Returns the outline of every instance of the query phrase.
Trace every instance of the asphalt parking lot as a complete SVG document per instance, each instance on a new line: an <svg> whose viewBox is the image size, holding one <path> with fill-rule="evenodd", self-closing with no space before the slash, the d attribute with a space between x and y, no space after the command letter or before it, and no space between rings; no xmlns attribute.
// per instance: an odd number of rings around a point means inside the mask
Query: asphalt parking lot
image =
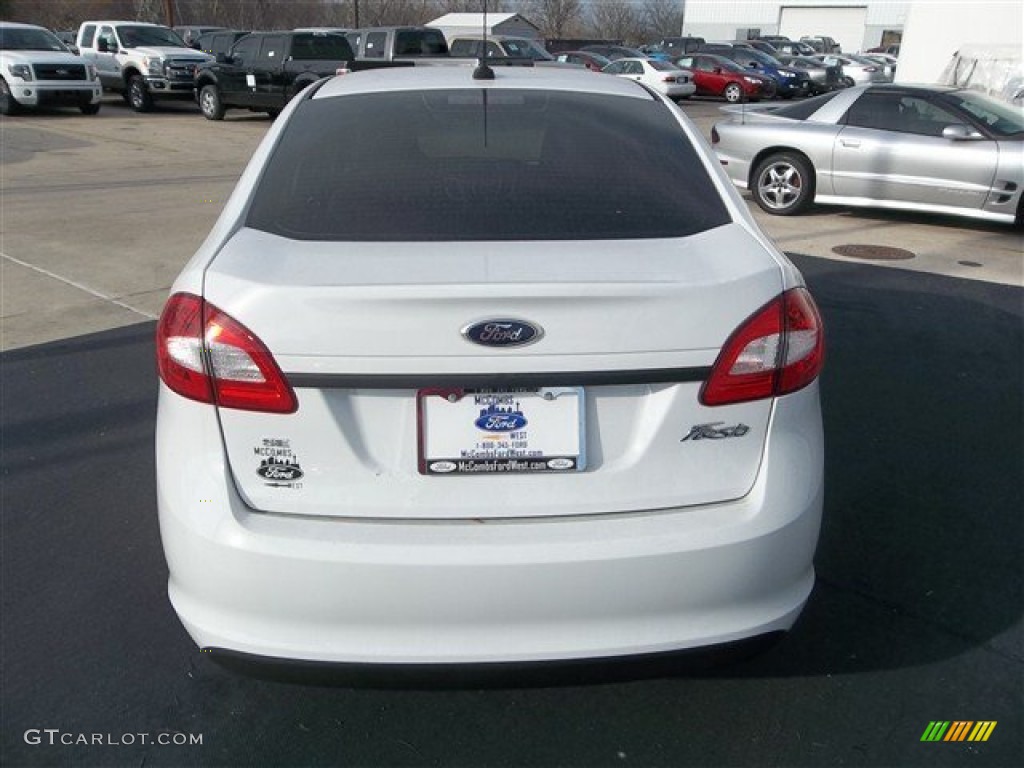
<svg viewBox="0 0 1024 768"><path fill-rule="evenodd" d="M177 621L165 597L166 574L156 522L152 451L156 385L152 346L153 323L174 276L206 234L269 120L237 112L222 123L208 123L186 103L138 116L110 98L96 118L57 112L0 122L2 231L0 394L3 627L0 762L6 766L68 765L637 766L717 765L1011 766L1024 754L1024 662L1021 489L1024 477L1024 261L1020 235L1003 227L944 219L834 209L786 220L760 220L804 272L825 318L829 349L822 387L827 444L825 521L816 563L819 584L793 634L755 660L715 671L662 665L620 671L599 666L548 680L509 674L489 684L295 684L237 676L198 652ZM922 743L924 729L934 720L997 722L985 743ZM853 242L911 250L916 258L899 263L841 259L830 249ZM706 135L721 103L697 102L685 107Z"/></svg>

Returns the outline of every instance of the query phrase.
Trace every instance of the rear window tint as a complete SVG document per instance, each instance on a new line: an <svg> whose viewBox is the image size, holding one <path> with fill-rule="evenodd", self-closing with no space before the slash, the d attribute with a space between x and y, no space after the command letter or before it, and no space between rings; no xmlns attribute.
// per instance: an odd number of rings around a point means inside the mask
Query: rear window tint
<svg viewBox="0 0 1024 768"><path fill-rule="evenodd" d="M395 32L395 48L394 52L396 56L439 56L448 55L448 47L442 32L435 29L402 29Z"/></svg>
<svg viewBox="0 0 1024 768"><path fill-rule="evenodd" d="M297 34L293 36L291 56L294 60L319 60L348 61L354 58L352 50L347 39L342 35L330 33L314 33L310 34Z"/></svg>
<svg viewBox="0 0 1024 768"><path fill-rule="evenodd" d="M730 217L698 154L667 107L653 100L561 92L461 89L355 95L304 101L287 125L256 189L246 225L293 239L373 241L443 241L659 238L685 236L728 223Z"/></svg>

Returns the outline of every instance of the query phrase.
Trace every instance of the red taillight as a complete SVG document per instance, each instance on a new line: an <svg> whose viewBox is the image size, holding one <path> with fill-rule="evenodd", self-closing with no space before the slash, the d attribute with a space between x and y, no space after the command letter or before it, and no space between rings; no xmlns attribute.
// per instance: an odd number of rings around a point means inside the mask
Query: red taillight
<svg viewBox="0 0 1024 768"><path fill-rule="evenodd" d="M171 296L164 308L157 329L157 360L160 377L171 390L187 398L228 408L277 413L291 413L297 410L297 399L266 346L247 328L213 305L192 294L180 293Z"/></svg>
<svg viewBox="0 0 1024 768"><path fill-rule="evenodd" d="M782 294L757 312L737 329L725 344L700 394L700 403L711 406L742 402L784 395L805 387L819 375L824 359L824 335L820 315L810 294L803 288L794 288Z"/></svg>

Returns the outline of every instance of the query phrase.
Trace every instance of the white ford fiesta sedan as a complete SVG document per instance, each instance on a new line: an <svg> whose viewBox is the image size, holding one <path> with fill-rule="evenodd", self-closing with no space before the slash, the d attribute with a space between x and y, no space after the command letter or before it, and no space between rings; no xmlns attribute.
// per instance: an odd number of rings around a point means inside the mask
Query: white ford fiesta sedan
<svg viewBox="0 0 1024 768"><path fill-rule="evenodd" d="M779 633L791 628L812 588L823 491L823 448L818 381L824 353L822 321L798 271L761 233L695 127L672 102L634 82L568 69L495 68L493 79L476 78L471 66L380 69L323 80L292 100L256 151L214 229L176 281L156 331L160 386L156 450L160 523L173 606L198 646L235 658L386 664L519 662L626 656L716 646Z"/></svg>

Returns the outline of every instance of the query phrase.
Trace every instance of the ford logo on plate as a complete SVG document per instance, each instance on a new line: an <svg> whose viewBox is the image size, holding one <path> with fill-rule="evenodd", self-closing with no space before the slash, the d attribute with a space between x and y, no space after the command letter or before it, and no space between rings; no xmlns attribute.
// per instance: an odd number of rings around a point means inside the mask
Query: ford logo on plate
<svg viewBox="0 0 1024 768"><path fill-rule="evenodd" d="M496 347L511 347L522 346L539 340L543 332L539 327L523 321L512 319L494 319L471 324L462 330L462 334L469 340L480 345Z"/></svg>
<svg viewBox="0 0 1024 768"><path fill-rule="evenodd" d="M527 425L527 420L521 412L497 414L486 414L475 420L474 424L478 428L485 431L497 433L518 431L523 429Z"/></svg>

